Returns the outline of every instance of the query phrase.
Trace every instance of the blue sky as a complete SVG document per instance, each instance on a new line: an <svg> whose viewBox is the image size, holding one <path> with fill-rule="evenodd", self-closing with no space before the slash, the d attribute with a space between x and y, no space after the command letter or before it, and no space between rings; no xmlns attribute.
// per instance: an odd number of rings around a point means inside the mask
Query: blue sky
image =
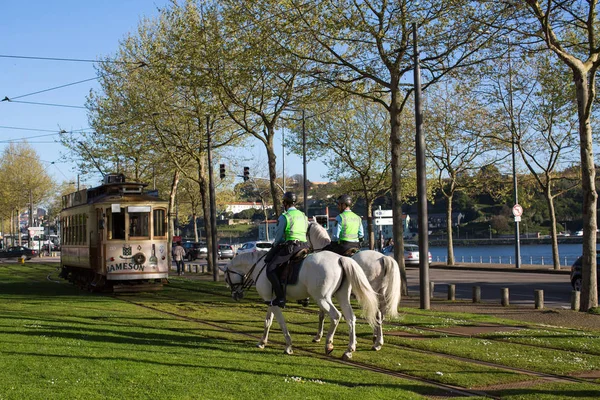
<svg viewBox="0 0 600 400"><path fill-rule="evenodd" d="M15 102L0 101L0 145L3 150L9 141L26 139L37 152L49 174L59 181L73 181L77 174L72 163L64 160L65 148L56 142L60 128L68 131L89 128L86 110L81 108L59 107L17 103L19 101L65 105L82 107L90 90L99 88L95 80L29 96L24 95L96 77L93 63L22 59L3 56L17 56L76 59L96 59L114 54L118 48L119 41L129 33L134 32L140 19L157 15L157 10L170 3L166 0L121 0L89 1L61 0L53 2L36 0L25 2L4 2L2 9L3 30L0 45L0 99L9 98ZM322 182L325 171L322 162L308 163L308 179ZM286 155L286 175L303 173L301 159L295 156ZM254 144L257 159L266 161L262 145ZM281 171L281 144L277 141L278 170ZM98 175L82 182L90 185L98 184Z"/></svg>

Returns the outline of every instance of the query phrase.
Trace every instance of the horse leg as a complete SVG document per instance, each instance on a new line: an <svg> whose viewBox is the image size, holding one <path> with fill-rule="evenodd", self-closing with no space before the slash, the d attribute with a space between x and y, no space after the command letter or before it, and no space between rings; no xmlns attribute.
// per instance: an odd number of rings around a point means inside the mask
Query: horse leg
<svg viewBox="0 0 600 400"><path fill-rule="evenodd" d="M331 301L324 298L322 298L316 301L319 306L323 316L326 311L329 314L331 323L326 337L325 352L328 356L333 350L333 338L341 317L340 313L335 307Z"/></svg>
<svg viewBox="0 0 600 400"><path fill-rule="evenodd" d="M376 324L373 329L373 343L372 350L376 351L380 350L383 344L383 332L382 327L384 316L382 312L378 309L376 317Z"/></svg>
<svg viewBox="0 0 600 400"><path fill-rule="evenodd" d="M286 344L285 346L284 353L289 355L293 354L291 337L288 329L282 312L280 307L274 306L269 306L269 308L274 314L281 329L285 339Z"/></svg>
<svg viewBox="0 0 600 400"><path fill-rule="evenodd" d="M319 318L318 329L317 333L313 339L311 340L316 343L320 342L321 339L323 335L324 325L325 313L324 311L320 309L319 312Z"/></svg>
<svg viewBox="0 0 600 400"><path fill-rule="evenodd" d="M274 315L270 307L267 310L267 311L264 323L264 330L263 335L261 339L257 345L257 347L263 349L268 342L268 337L270 328L272 324Z"/></svg>
<svg viewBox="0 0 600 400"><path fill-rule="evenodd" d="M356 349L356 333L355 326L356 318L352 309L348 291L347 295L340 294L338 297L338 300L342 309L342 312L347 323L349 328L349 342L348 347L346 351L341 358L344 360L349 360L352 358L352 354Z"/></svg>

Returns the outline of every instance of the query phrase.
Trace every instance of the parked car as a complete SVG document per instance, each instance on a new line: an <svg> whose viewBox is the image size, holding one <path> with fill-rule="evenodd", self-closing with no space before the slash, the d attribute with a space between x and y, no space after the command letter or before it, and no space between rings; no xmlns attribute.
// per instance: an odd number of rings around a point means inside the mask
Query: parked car
<svg viewBox="0 0 600 400"><path fill-rule="evenodd" d="M271 242L263 241L253 241L245 243L237 250L236 255L237 255L249 252L253 252L261 250L268 250L273 246Z"/></svg>
<svg viewBox="0 0 600 400"><path fill-rule="evenodd" d="M208 254L207 246L205 242L184 242L182 245L186 251L186 257L188 261L193 261L197 259L206 259Z"/></svg>
<svg viewBox="0 0 600 400"><path fill-rule="evenodd" d="M0 258L18 258L24 256L28 260L38 255L37 251L28 248L24 246L13 246L1 251L0 252Z"/></svg>
<svg viewBox="0 0 600 400"><path fill-rule="evenodd" d="M582 286L582 256L580 256L573 264L571 267L571 271L570 276L571 284L574 290L580 291ZM597 284L600 284L600 254L597 254Z"/></svg>
<svg viewBox="0 0 600 400"><path fill-rule="evenodd" d="M234 257L234 253L233 249L231 245L219 245L218 248L218 255L220 259L231 259Z"/></svg>
<svg viewBox="0 0 600 400"><path fill-rule="evenodd" d="M404 243L404 257L405 265L419 265L419 249L417 245L408 243ZM394 256L394 245L385 247L382 251L384 255ZM429 264L432 260L432 256L430 252L428 252Z"/></svg>

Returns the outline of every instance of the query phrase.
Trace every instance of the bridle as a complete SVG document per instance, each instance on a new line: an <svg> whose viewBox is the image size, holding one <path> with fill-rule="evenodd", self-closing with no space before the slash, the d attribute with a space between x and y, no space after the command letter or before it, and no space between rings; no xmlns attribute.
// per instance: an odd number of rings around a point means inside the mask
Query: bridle
<svg viewBox="0 0 600 400"><path fill-rule="evenodd" d="M233 299L237 301L243 299L245 291L255 284L254 280L252 278L252 274L255 268L260 261L265 257L267 253L265 253L253 264L249 271L244 274L238 272L234 270L227 268L224 271L225 277L225 281L230 288L232 295ZM232 283L231 279L232 275L236 275L242 278L240 283ZM257 277L258 278L267 265L265 262Z"/></svg>

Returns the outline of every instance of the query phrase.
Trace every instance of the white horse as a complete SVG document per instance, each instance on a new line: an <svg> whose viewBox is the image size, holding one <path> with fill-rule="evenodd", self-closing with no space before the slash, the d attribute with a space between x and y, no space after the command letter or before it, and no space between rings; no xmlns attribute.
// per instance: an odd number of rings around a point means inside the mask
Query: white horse
<svg viewBox="0 0 600 400"><path fill-rule="evenodd" d="M286 290L286 299L301 300L310 296L320 308L321 312L329 314L331 323L326 339L325 352L329 355L333 349L333 338L342 314L349 326L349 345L342 359L350 359L356 348L355 317L350 301L351 291L355 295L362 308L363 315L372 327L375 323L378 310L377 295L372 289L363 271L357 263L351 259L331 252L323 252L316 254L311 254L305 258L296 284L288 284ZM243 290L254 283L259 294L266 302L273 299L272 286L266 275L264 259L265 251L239 254L223 269L227 283L231 288L234 299L243 298ZM285 337L285 354L292 354L292 341L281 310L279 306L268 306L264 324L264 333L257 347L262 348L267 344L269 331L274 315L277 320ZM334 294L343 310L341 315L331 300Z"/></svg>
<svg viewBox="0 0 600 400"><path fill-rule="evenodd" d="M373 334L373 345L372 349L376 351L380 350L383 344L383 332L382 327L383 321L386 316L394 318L398 316L398 309L401 297L401 279L398 265L393 257L386 256L377 251L369 250L365 250L357 253L352 257L360 266L363 270L372 288L378 294L379 300L379 309L377 313L377 321L374 327ZM310 221L307 233L307 237L310 245L315 251L323 248L331 242L330 238L326 230L320 224ZM319 342L323 334L324 315L321 311L319 315L319 325L317 334L312 341Z"/></svg>

